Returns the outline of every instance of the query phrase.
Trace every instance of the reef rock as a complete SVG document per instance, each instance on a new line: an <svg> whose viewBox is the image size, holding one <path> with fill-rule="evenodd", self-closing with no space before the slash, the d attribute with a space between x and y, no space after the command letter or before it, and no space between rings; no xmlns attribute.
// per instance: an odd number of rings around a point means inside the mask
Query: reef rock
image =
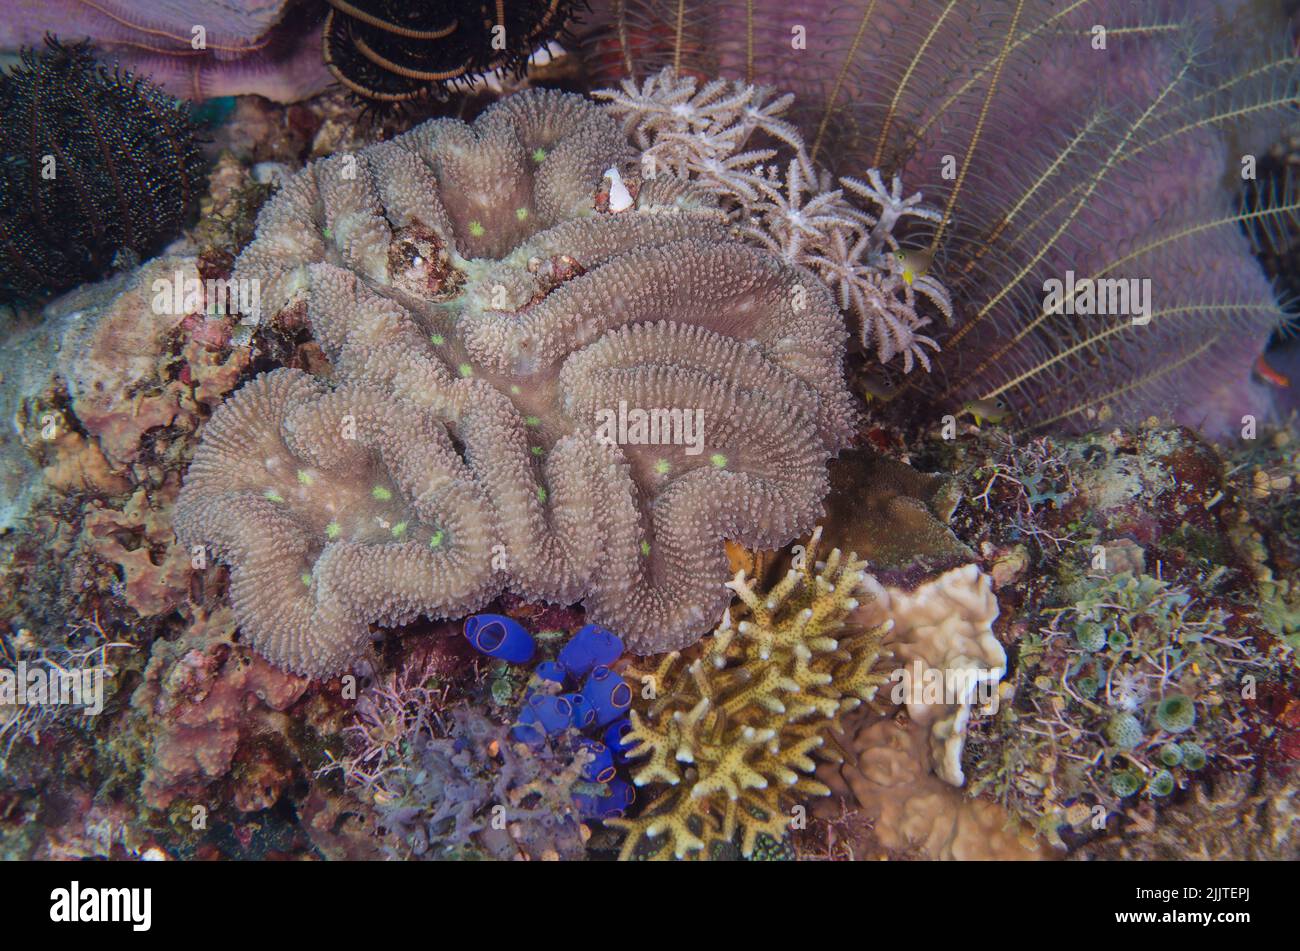
<svg viewBox="0 0 1300 951"><path fill-rule="evenodd" d="M835 792L857 804L863 817L871 822L875 841L889 854L944 860L1030 859L1051 857L1046 848L1034 842L1027 826L1017 825L1000 806L990 801L970 798L938 777L929 767L928 749L933 743L923 725L875 716L853 724L843 745L857 752L857 757L841 765L823 765L817 775ZM837 815L830 802L818 807L818 813L826 818Z"/></svg>
<svg viewBox="0 0 1300 951"><path fill-rule="evenodd" d="M231 796L237 810L255 811L272 805L292 773L268 751L283 743L291 724L284 712L302 697L308 682L280 671L229 642L235 628L228 609L199 617L178 642L156 641L143 681L132 697L132 707L153 726L151 755L141 788L148 806L167 809L177 798L202 797L210 784L232 775ZM231 774L238 755L241 767Z"/></svg>
<svg viewBox="0 0 1300 951"><path fill-rule="evenodd" d="M0 512L0 528L15 524L47 490L87 492L102 497L121 495L140 479L144 469L170 461L172 436L187 436L233 386L247 365L248 350L230 348L230 321L217 300L208 300L193 257L173 253L153 260L137 269L72 291L6 327L0 353L0 411L15 424L0 431L0 456L6 505Z"/></svg>

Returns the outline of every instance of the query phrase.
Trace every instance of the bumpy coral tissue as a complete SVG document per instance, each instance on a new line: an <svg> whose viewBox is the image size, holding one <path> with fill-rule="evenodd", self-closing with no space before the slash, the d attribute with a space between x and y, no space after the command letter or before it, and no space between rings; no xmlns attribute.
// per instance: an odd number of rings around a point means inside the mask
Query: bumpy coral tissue
<svg viewBox="0 0 1300 951"><path fill-rule="evenodd" d="M841 365L846 336L835 303L810 274L733 238L709 196L669 174L642 181L634 152L612 118L581 97L539 89L503 100L471 124L437 119L389 142L315 162L288 183L261 214L257 236L237 263L236 280L257 280L266 311L303 310L334 368L330 385L295 370L279 370L252 380L212 417L177 506L177 531L184 544L206 546L231 567L231 598L246 637L274 663L319 677L338 671L365 646L371 624L399 624L421 615L457 617L505 590L557 603L583 602L593 619L622 632L630 649L644 653L688 645L717 622L729 598L724 538L761 548L778 547L814 525L828 486L825 462L848 443L854 420Z"/></svg>

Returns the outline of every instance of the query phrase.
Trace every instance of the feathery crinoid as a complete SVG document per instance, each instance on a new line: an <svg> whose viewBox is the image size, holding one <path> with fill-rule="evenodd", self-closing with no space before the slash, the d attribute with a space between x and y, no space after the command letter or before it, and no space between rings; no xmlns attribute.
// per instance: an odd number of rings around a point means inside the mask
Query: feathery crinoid
<svg viewBox="0 0 1300 951"><path fill-rule="evenodd" d="M1009 425L1081 428L1163 412L1213 433L1239 426L1243 413L1266 414L1268 401L1249 382L1250 367L1282 313L1244 234L1297 215L1294 193L1238 206L1232 192L1263 147L1254 130L1296 104L1298 61L1275 25L1235 0L1124 3L1117 0L1011 0L975 5L955 0L863 0L795 6L768 0L717 3L623 0L602 13L586 35L593 68L638 79L667 61L686 74L754 80L796 95L790 118L802 130L811 158L844 176L897 175L942 214L911 235L953 297L954 324L929 330L941 350L931 374L909 376L903 391L946 413L973 399L1000 398L1010 409Z"/></svg>
<svg viewBox="0 0 1300 951"><path fill-rule="evenodd" d="M324 63L337 80L363 99L386 104L415 99L488 70L521 73L531 53L563 31L579 0L513 0L509 3L460 0L432 4L418 0L330 0L323 30Z"/></svg>
<svg viewBox="0 0 1300 951"><path fill-rule="evenodd" d="M736 842L744 856L750 857L761 834L780 840L789 828L792 808L805 798L829 795L830 790L811 776L818 759L839 761L834 751L822 749L842 715L873 699L888 675L875 671L887 625L864 630L846 629L846 618L865 596L866 563L835 548L818 562L819 528L787 576L764 594L741 570L727 587L740 599L738 623L729 616L696 650L665 655L654 670L641 672L642 683L655 683L657 696L630 713L632 727L624 737L636 786L668 786L635 817L607 820L625 833L621 858L710 858L715 846Z"/></svg>
<svg viewBox="0 0 1300 951"><path fill-rule="evenodd" d="M829 486L826 462L849 443L857 421L842 368L846 334L829 292L774 256L730 237L712 195L670 174L641 182L633 151L608 112L578 95L531 89L490 106L473 124L434 119L391 141L314 162L289 181L260 212L255 240L242 251L233 277L258 283L267 314L305 314L332 367L334 387L326 389L298 370L281 370L248 383L213 416L176 505L177 535L230 563L233 607L251 643L275 662L311 676L338 672L367 645L370 624L402 624L418 616L459 616L504 590L562 605L582 601L592 619L619 631L632 651L650 653L691 644L715 624L728 603L726 539L761 548L780 547L814 524Z"/></svg>
<svg viewBox="0 0 1300 951"><path fill-rule="evenodd" d="M198 200L203 164L187 107L144 80L99 64L88 42L66 45L48 36L44 50L23 50L20 64L0 77L0 298L31 299L47 296L101 276L125 253L128 259L151 255L178 233Z"/></svg>

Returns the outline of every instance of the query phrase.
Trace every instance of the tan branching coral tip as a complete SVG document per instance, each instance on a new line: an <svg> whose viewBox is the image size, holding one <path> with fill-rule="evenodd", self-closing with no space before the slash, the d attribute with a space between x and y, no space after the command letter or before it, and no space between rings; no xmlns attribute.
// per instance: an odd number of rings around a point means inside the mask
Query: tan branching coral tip
<svg viewBox="0 0 1300 951"><path fill-rule="evenodd" d="M646 180L619 126L602 108L574 95L537 89L503 100L470 125L452 120L431 121L392 141L314 163L289 182L260 215L257 237L237 262L235 279L258 281L267 317L291 306L304 311L333 368L333 390L294 372L256 379L214 418L178 505L178 532L186 544L210 544L231 567L236 610L256 645L302 673L336 672L364 646L367 624L470 611L503 590L558 603L583 602L592 618L620 632L631 651L647 653L684 647L716 624L729 599L724 539L760 548L780 547L815 524L828 486L826 462L849 442L855 417L841 368L847 335L833 299L812 275L734 237L709 193L668 173ZM659 412L669 430L655 437L606 422L623 412ZM359 428L351 443L337 431L349 417ZM407 533L382 538L380 520Z"/></svg>

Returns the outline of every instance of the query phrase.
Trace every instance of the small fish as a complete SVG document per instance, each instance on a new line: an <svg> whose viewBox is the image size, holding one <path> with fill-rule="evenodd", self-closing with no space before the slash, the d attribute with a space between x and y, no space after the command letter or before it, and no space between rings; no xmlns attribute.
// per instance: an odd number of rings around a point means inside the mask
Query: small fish
<svg viewBox="0 0 1300 951"><path fill-rule="evenodd" d="M894 252L896 261L899 263L904 281L910 286L916 277L923 276L928 272L933 260L931 253L925 250L900 248Z"/></svg>
<svg viewBox="0 0 1300 951"><path fill-rule="evenodd" d="M874 375L864 374L857 378L858 387L866 401L870 402L874 399L879 399L882 403L892 401L901 391L900 387Z"/></svg>
<svg viewBox="0 0 1300 951"><path fill-rule="evenodd" d="M1254 366L1254 371L1263 381L1284 389L1290 387L1291 381L1287 376L1275 370L1267 363L1265 356L1261 353Z"/></svg>
<svg viewBox="0 0 1300 951"><path fill-rule="evenodd" d="M974 419L978 427L986 420L994 424L1000 424L1010 415L1010 409L1002 399L995 397L990 397L983 399L968 401L961 408L961 413L969 413Z"/></svg>

